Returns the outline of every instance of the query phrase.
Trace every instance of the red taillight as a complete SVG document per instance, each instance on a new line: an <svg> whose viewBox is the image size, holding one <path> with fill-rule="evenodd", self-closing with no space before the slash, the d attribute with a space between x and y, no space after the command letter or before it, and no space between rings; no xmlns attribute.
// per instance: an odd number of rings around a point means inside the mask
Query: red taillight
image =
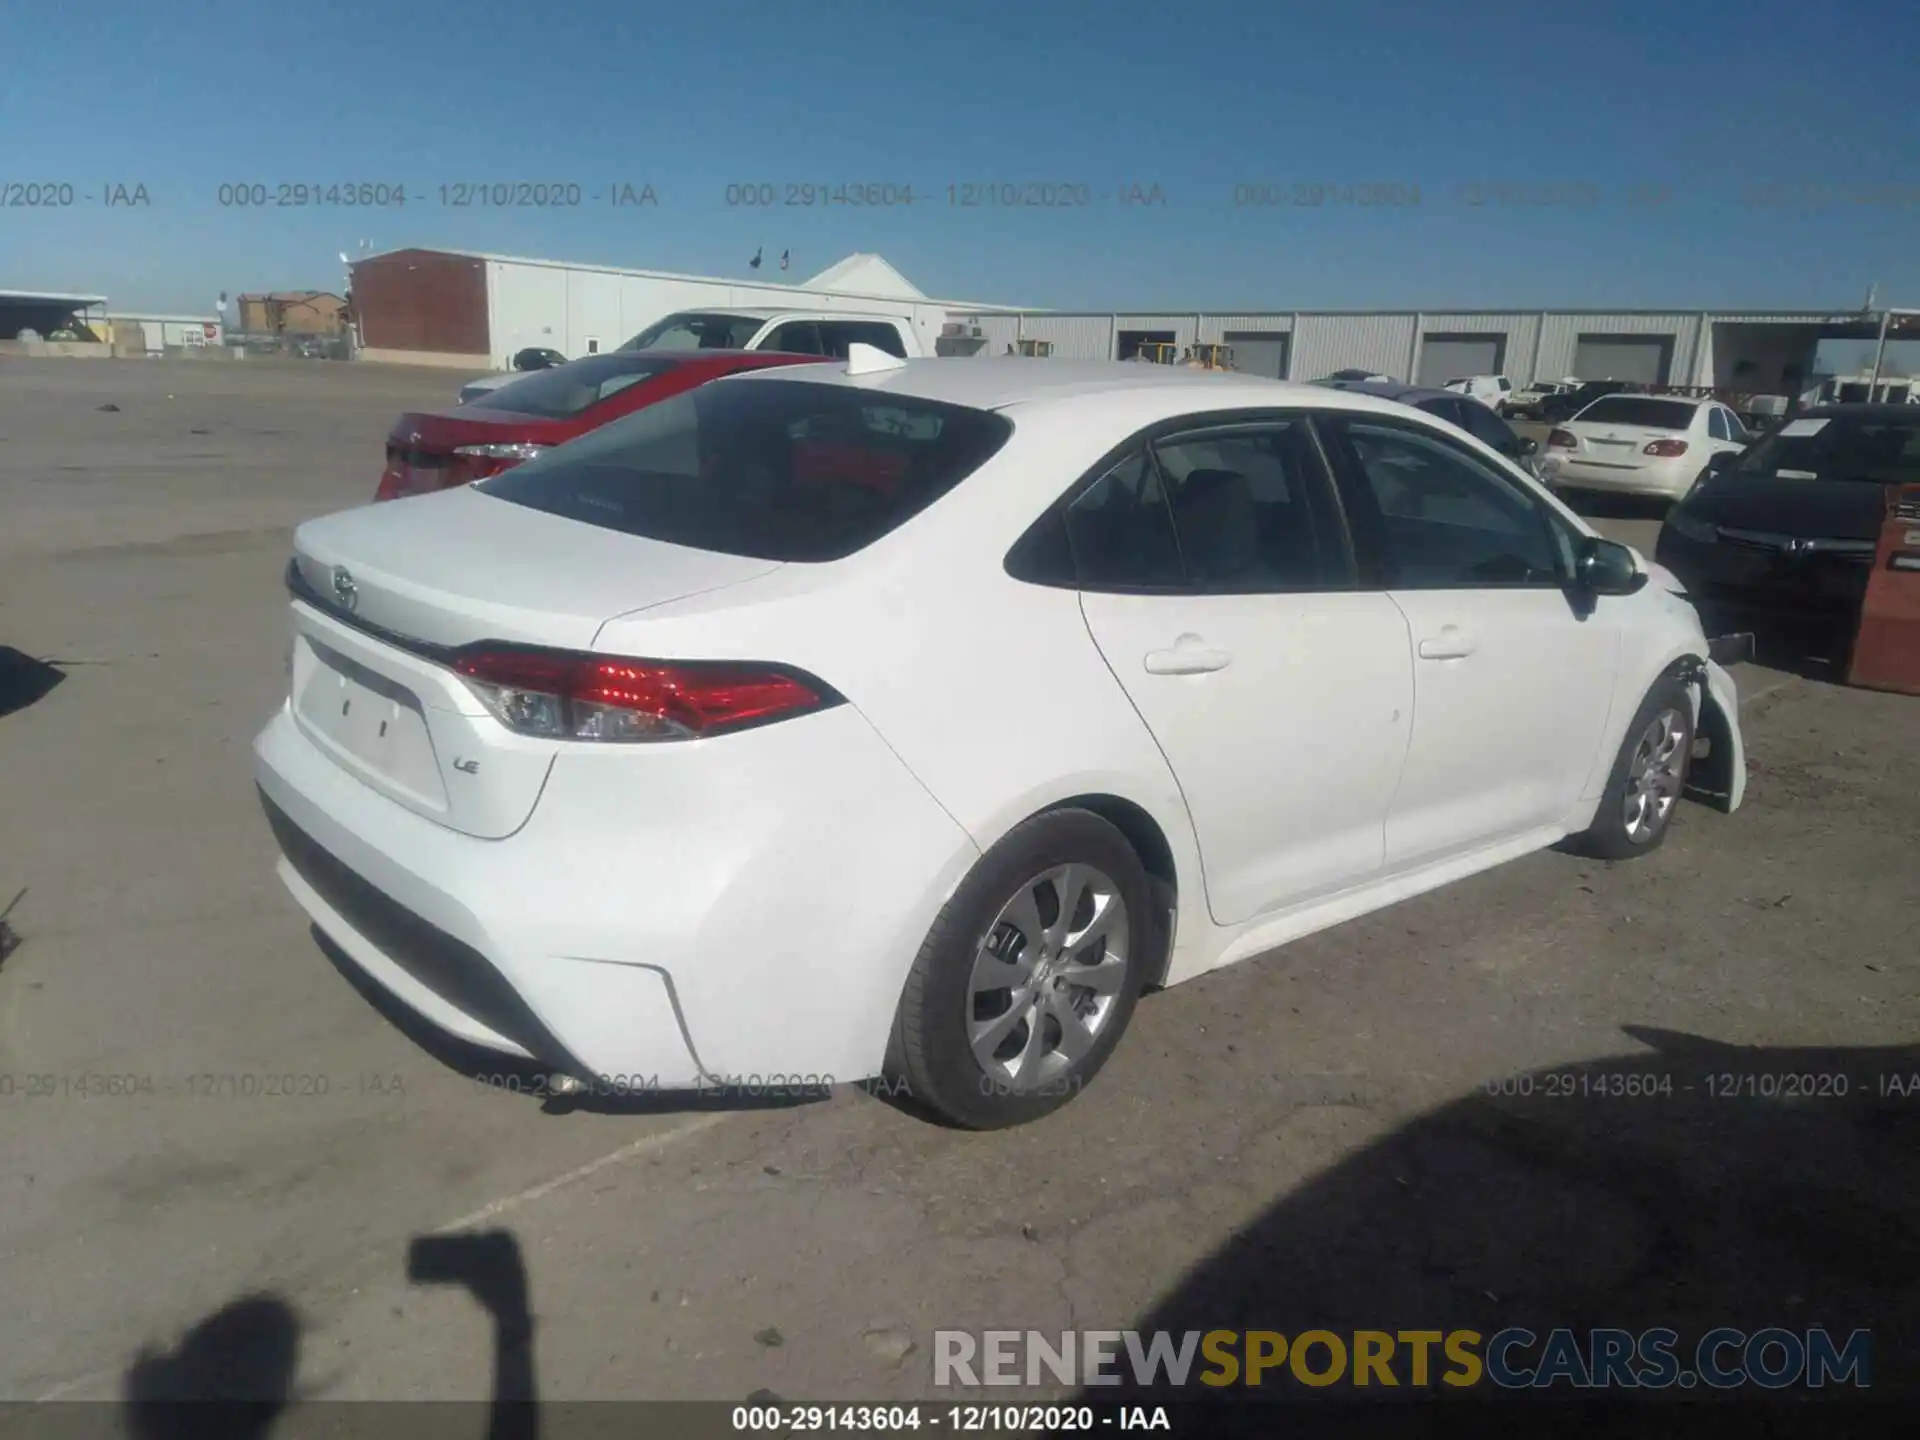
<svg viewBox="0 0 1920 1440"><path fill-rule="evenodd" d="M1559 428L1555 428L1550 433L1547 444L1551 448L1577 448L1577 437L1572 432Z"/></svg>
<svg viewBox="0 0 1920 1440"><path fill-rule="evenodd" d="M1643 449L1643 453L1649 456L1668 458L1684 455L1688 449L1688 441L1675 439L1662 439L1650 442Z"/></svg>
<svg viewBox="0 0 1920 1440"><path fill-rule="evenodd" d="M780 667L722 662L670 662L504 647L480 647L457 654L453 665L497 720L517 733L554 739L625 742L692 739L824 709L840 698L820 682Z"/></svg>

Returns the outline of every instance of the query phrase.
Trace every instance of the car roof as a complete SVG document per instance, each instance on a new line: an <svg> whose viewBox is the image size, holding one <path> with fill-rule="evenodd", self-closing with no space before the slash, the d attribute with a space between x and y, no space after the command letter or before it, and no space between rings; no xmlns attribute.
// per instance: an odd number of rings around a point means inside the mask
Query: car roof
<svg viewBox="0 0 1920 1440"><path fill-rule="evenodd" d="M1405 404L1417 404L1422 401L1436 399L1456 401L1462 398L1458 392L1432 387L1402 385L1396 382L1370 382L1341 382L1336 388L1351 393L1359 393L1371 395Z"/></svg>
<svg viewBox="0 0 1920 1440"><path fill-rule="evenodd" d="M738 319L763 321L794 316L861 321L899 321L905 317L877 311L843 311L825 308L797 307L758 307L744 308L716 306L712 307L693 307L673 312L677 315L715 315Z"/></svg>
<svg viewBox="0 0 1920 1440"><path fill-rule="evenodd" d="M1391 407L1387 399L1312 383L1286 381L1242 374L1135 362L1055 360L1013 356L918 358L851 375L843 362L731 376L725 383L797 383L838 385L883 394L995 411L1014 407L1035 408L1095 397L1124 398L1148 420L1150 411L1169 417L1199 409L1317 408L1380 411Z"/></svg>

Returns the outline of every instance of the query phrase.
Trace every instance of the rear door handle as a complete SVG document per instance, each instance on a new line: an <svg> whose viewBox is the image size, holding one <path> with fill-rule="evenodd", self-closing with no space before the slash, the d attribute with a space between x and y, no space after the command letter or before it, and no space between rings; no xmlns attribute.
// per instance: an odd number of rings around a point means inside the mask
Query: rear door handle
<svg viewBox="0 0 1920 1440"><path fill-rule="evenodd" d="M1473 654L1478 646L1472 636L1454 626L1445 626L1437 637L1423 640L1419 643L1418 652L1421 658L1432 660L1444 660L1465 658Z"/></svg>
<svg viewBox="0 0 1920 1440"><path fill-rule="evenodd" d="M1230 664L1231 656L1227 651L1205 647L1196 637L1182 636L1173 648L1151 651L1145 657L1144 665L1147 673L1158 675L1180 675L1206 673L1222 670Z"/></svg>

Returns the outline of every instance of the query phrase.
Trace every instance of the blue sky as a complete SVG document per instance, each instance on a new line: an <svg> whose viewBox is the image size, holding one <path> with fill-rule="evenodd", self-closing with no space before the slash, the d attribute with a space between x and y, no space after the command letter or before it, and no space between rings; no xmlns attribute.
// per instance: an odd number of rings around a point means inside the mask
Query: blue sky
<svg viewBox="0 0 1920 1440"><path fill-rule="evenodd" d="M742 277L757 246L797 281L853 250L878 250L931 295L1062 308L1685 307L1856 306L1874 280L1884 303L1920 305L1920 140L1911 93L1920 6L1853 0L1816 7L1777 0L1480 4L1024 0L744 0L715 4L423 0L93 1L85 5L8 5L0 19L0 183L72 185L70 208L0 207L0 285L106 293L117 307L209 312L218 291L341 286L340 250L435 245ZM221 185L405 185L404 207L245 209L220 203ZM911 185L912 205L729 206L728 185ZM578 208L447 206L439 187L517 181L581 186ZM1090 204L1037 210L953 205L948 185L1085 187ZM620 184L653 188L656 205L608 204ZM114 185L146 188L146 206L105 205ZM1157 188L1165 203L1122 206L1118 196Z"/></svg>

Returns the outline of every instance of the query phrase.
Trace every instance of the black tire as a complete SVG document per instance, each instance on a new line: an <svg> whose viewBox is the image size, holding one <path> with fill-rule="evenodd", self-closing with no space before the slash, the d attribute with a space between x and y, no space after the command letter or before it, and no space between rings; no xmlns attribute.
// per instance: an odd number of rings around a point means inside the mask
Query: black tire
<svg viewBox="0 0 1920 1440"><path fill-rule="evenodd" d="M978 861L940 912L914 962L898 1007L889 1051L888 1080L924 1107L958 1126L978 1130L1000 1129L1033 1121L1067 1104L1103 1067L1124 1033L1146 978L1156 973L1165 927L1155 913L1152 886L1136 853L1118 829L1090 811L1066 808L1037 816L1016 827ZM1023 1005L1020 989L1006 989L1007 1008L981 1016L981 1001L991 1006L997 994L974 994L972 982L977 957L990 946L1013 965L1030 963L1032 946L1023 933L1000 925L1002 912L1026 890L1035 896L1037 920L1051 931L1058 917L1060 883L1044 878L1065 866L1092 867L1103 879L1096 888L1124 904L1124 966L1086 1052L1075 1058L1058 1057L1063 1068L1022 1085L989 1070L973 1051L970 1026L1002 1018ZM1039 987L1071 1003L1098 1005L1099 994L1070 985L1074 970L1069 966L1060 985ZM1049 1033L1064 1040L1059 1019L1037 1010L1041 1064L1056 1063L1046 1048ZM1035 1020L1020 1020L1002 1042L1022 1050L1021 1037L1032 1037ZM1117 958L1103 939L1096 953L1103 959ZM1090 897L1079 906L1082 914L1100 902Z"/></svg>
<svg viewBox="0 0 1920 1440"><path fill-rule="evenodd" d="M1604 860L1633 859L1658 849L1665 841L1686 786L1695 735L1691 687L1674 672L1667 672L1651 688L1628 726L1590 829L1568 840L1565 847L1577 853ZM1636 782L1644 747L1652 744L1656 723L1671 712L1677 713L1678 735L1673 755L1678 770L1660 790L1667 803L1644 832L1629 824L1631 795L1638 793L1643 803L1649 799L1646 790Z"/></svg>

